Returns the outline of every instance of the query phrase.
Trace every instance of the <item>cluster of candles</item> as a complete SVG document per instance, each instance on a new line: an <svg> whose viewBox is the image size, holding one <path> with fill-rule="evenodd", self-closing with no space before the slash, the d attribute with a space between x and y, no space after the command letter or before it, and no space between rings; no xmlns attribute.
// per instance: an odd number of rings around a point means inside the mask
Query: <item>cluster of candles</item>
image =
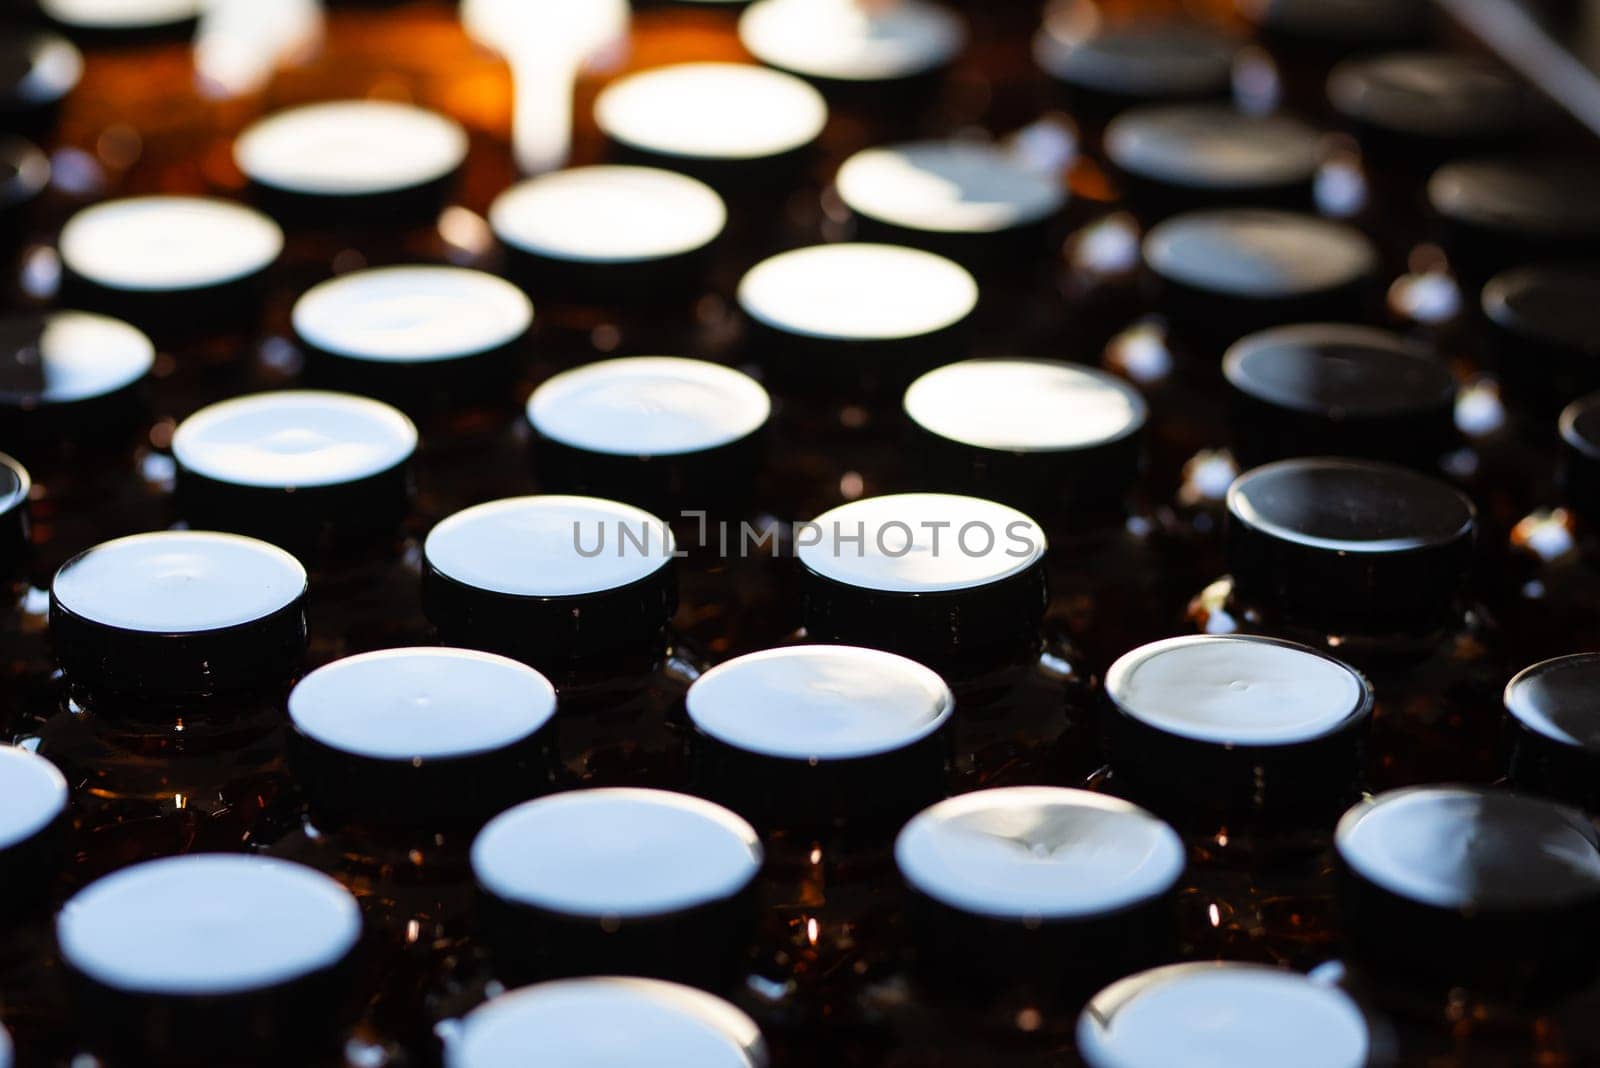
<svg viewBox="0 0 1600 1068"><path fill-rule="evenodd" d="M1600 308L1593 149L1525 84L1481 55L1442 48L1423 4L1390 0L1057 1L1044 9L904 0L428 0L36 0L42 22L0 48L0 338L0 1064L759 1068L808 1065L1333 1068L1600 1061L1594 1009L1600 960L1600 541L1600 376L1591 365Z"/></svg>

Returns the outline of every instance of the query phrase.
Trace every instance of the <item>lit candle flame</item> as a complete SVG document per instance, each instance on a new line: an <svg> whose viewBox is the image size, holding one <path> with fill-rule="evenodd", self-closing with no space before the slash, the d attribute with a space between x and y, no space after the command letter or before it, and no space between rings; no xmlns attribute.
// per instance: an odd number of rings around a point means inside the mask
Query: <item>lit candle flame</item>
<svg viewBox="0 0 1600 1068"><path fill-rule="evenodd" d="M513 148L520 167L527 173L540 173L566 165L571 153L575 84L584 63L627 38L629 15L626 0L462 0L462 20L468 32L481 43L500 52L511 66L514 88Z"/></svg>

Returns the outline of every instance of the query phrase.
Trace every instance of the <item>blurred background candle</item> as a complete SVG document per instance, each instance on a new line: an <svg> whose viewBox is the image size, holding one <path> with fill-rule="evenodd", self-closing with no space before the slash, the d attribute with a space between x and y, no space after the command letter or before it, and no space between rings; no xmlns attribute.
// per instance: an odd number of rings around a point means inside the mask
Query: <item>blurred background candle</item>
<svg viewBox="0 0 1600 1068"><path fill-rule="evenodd" d="M320 42L324 25L320 0L274 0L270 4L254 0L213 0L201 14L194 44L196 74L202 93L233 97L264 90L281 62L310 54Z"/></svg>
<svg viewBox="0 0 1600 1068"><path fill-rule="evenodd" d="M577 78L586 61L607 50L625 46L630 16L625 0L583 0L582 4L561 0L463 0L462 20L472 37L503 54L512 68L515 91L513 143L517 163L530 175L558 168L567 163L572 151L573 105Z"/></svg>

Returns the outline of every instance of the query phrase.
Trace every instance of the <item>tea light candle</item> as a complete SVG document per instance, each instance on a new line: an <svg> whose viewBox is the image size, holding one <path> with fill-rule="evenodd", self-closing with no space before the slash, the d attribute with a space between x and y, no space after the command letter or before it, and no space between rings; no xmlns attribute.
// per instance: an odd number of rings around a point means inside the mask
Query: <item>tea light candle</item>
<svg viewBox="0 0 1600 1068"><path fill-rule="evenodd" d="M310 105L271 115L246 129L234 145L234 161L252 184L256 196L276 218L299 221L336 222L356 218L383 222L386 226L429 221L443 208L448 188L467 156L468 136L460 124L440 114L413 106L374 100L347 100Z"/></svg>
<svg viewBox="0 0 1600 1068"><path fill-rule="evenodd" d="M929 141L870 148L848 158L838 171L835 184L840 198L856 217L859 238L911 245L946 255L968 265L1007 259L1030 262L1046 252L1045 231L1067 203L1067 190L1054 174L1027 164L1017 154L996 145L950 141Z"/></svg>
<svg viewBox="0 0 1600 1068"><path fill-rule="evenodd" d="M42 31L10 32L0 43L0 128L21 131L33 136L52 125L61 102L79 83L83 69L83 56L75 46L57 33Z"/></svg>
<svg viewBox="0 0 1600 1068"><path fill-rule="evenodd" d="M205 5L204 0L39 0L39 9L48 18L65 26L92 31L136 31L164 27L177 27L199 18Z"/></svg>
<svg viewBox="0 0 1600 1068"><path fill-rule="evenodd" d="M709 250L725 228L727 213L722 199L709 187L688 176L647 167L593 166L555 172L527 180L505 191L492 203L488 217L495 234L508 251L508 273L536 299L592 305L610 305L640 301L654 304L693 290L705 271Z"/></svg>
<svg viewBox="0 0 1600 1068"><path fill-rule="evenodd" d="M230 329L251 326L250 304L259 296L259 282L283 251L284 237L279 227L263 214L244 206L216 198L155 196L108 201L78 212L63 228L59 240L64 292L74 303L130 321L161 339L208 328Z"/></svg>
<svg viewBox="0 0 1600 1068"><path fill-rule="evenodd" d="M958 14L943 6L918 0L872 5L856 0L761 0L743 13L739 29L741 42L756 58L771 66L822 82L878 83L911 79L948 66L964 48L968 36L965 24Z"/></svg>
<svg viewBox="0 0 1600 1068"><path fill-rule="evenodd" d="M686 63L640 72L613 83L596 99L595 116L600 128L622 154L697 175L720 189L754 183L757 175L782 174L785 178L795 169L802 152L820 137L828 116L827 104L816 90L794 76L756 66L725 63Z"/></svg>

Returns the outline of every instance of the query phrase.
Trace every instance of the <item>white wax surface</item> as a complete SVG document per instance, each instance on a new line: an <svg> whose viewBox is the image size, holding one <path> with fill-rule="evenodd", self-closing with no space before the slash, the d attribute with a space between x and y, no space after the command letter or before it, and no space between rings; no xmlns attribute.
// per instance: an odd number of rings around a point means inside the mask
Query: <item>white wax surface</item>
<svg viewBox="0 0 1600 1068"><path fill-rule="evenodd" d="M714 449L747 437L766 423L772 406L762 386L740 371L710 362L670 357L633 357L601 361L555 375L533 392L526 409L531 424L540 434L572 447L599 453L638 456L678 455Z"/></svg>
<svg viewBox="0 0 1600 1068"><path fill-rule="evenodd" d="M1326 734L1348 721L1362 700L1363 690L1358 676L1344 666L1309 649L1244 637L1203 636L1170 639L1137 649L1117 661L1106 675L1106 691L1127 713L1159 729L1193 739L1223 744L1268 745L1304 742Z"/></svg>
<svg viewBox="0 0 1600 1068"><path fill-rule="evenodd" d="M1540 662L1523 670L1507 685L1504 701L1507 711L1524 726L1557 743L1591 751L1600 750L1600 708L1592 698L1600 684L1600 654L1581 653Z"/></svg>
<svg viewBox="0 0 1600 1068"><path fill-rule="evenodd" d="M248 537L212 532L164 531L134 535L104 543L69 561L55 576L52 591L54 599L77 615L100 624L149 633L193 633L239 625L258 620L290 605L306 589L307 573L293 556L274 546Z"/></svg>
<svg viewBox="0 0 1600 1068"><path fill-rule="evenodd" d="M1057 212L1066 201L1066 191L1052 174L1042 173L1022 165L1003 150L992 145L952 142L923 142L867 149L847 159L834 179L839 196L853 211L896 226L936 233L993 233L1038 222Z"/></svg>
<svg viewBox="0 0 1600 1068"><path fill-rule="evenodd" d="M216 481L267 488L283 488L337 485L368 478L398 466L414 453L418 440L417 428L402 413L378 401L346 394L311 391L278 391L233 398L203 408L180 423L172 439L172 453L182 467Z"/></svg>
<svg viewBox="0 0 1600 1068"><path fill-rule="evenodd" d="M689 987L649 979L602 977L541 983L497 997L467 1015L460 1039L446 1049L449 1068L546 1068L766 1068L765 1046L755 1023L736 1008L711 995Z"/></svg>
<svg viewBox="0 0 1600 1068"><path fill-rule="evenodd" d="M587 497L549 495L505 499L468 508L435 525L425 543L426 559L448 577L476 588L507 595L548 597L577 596L618 588L647 577L669 564L675 543L660 519L630 505Z"/></svg>
<svg viewBox="0 0 1600 1068"><path fill-rule="evenodd" d="M1376 802L1351 810L1341 821L1335 838L1342 858L1366 879L1400 896L1439 908L1490 907L1548 908L1600 897L1600 851L1591 839L1594 831L1578 812L1531 797L1462 787L1420 787L1381 794Z"/></svg>
<svg viewBox="0 0 1600 1068"><path fill-rule="evenodd" d="M40 0L39 8L47 16L66 25L95 29L130 30L173 24L199 16L205 0Z"/></svg>
<svg viewBox="0 0 1600 1068"><path fill-rule="evenodd" d="M0 745L0 850L8 849L41 832L65 810L68 800L68 786L63 776L49 760L18 747Z"/></svg>
<svg viewBox="0 0 1600 1068"><path fill-rule="evenodd" d="M13 98L19 101L40 102L59 100L79 84L83 72L84 58L80 50L68 40L54 33L40 32L33 36L29 51L32 65L13 88Z"/></svg>
<svg viewBox="0 0 1600 1068"><path fill-rule="evenodd" d="M64 959L102 984L127 992L174 995L223 995L244 993L288 982L337 963L354 950L363 926L357 901L334 880L308 867L275 859L239 855L199 854L140 863L102 878L72 897L57 918L57 931Z"/></svg>
<svg viewBox="0 0 1600 1068"><path fill-rule="evenodd" d="M1321 292L1354 282L1377 266L1372 246L1356 230L1315 217L1265 210L1227 210L1179 215L1155 227L1145 239L1144 258L1160 275L1202 291L1244 295L1261 300Z"/></svg>
<svg viewBox="0 0 1600 1068"><path fill-rule="evenodd" d="M1105 131L1105 151L1115 165L1135 175L1197 189L1256 188L1311 181L1318 167L1320 134L1296 119L1280 115L1252 115L1239 112L1226 105L1186 105L1132 110L1112 121Z"/></svg>
<svg viewBox="0 0 1600 1068"><path fill-rule="evenodd" d="M827 107L821 95L797 77L757 66L726 63L687 63L644 71L621 79L602 91L595 104L595 118L602 131L621 143L663 155L691 158L741 160L775 156L802 148L819 137L827 118Z"/></svg>
<svg viewBox="0 0 1600 1068"><path fill-rule="evenodd" d="M600 918L651 917L698 907L731 897L750 884L760 870L764 853L754 830L735 814L710 802L678 793L639 789L574 790L521 804L490 821L472 844L472 865L475 876L486 888L503 899L569 915Z"/></svg>
<svg viewBox="0 0 1600 1068"><path fill-rule="evenodd" d="M290 192L327 196L375 195L408 189L442 179L462 164L468 151L468 135L458 123L440 114L408 105L374 100L350 100L308 105L273 114L247 128L235 143L234 158L241 171L254 182Z"/></svg>
<svg viewBox="0 0 1600 1068"><path fill-rule="evenodd" d="M1020 787L977 791L936 804L912 819L897 837L895 856L902 875L916 890L948 906L979 915L1018 920L1094 917L1120 910L1166 893L1185 869L1185 849L1175 830L1140 808L1105 795L1050 787Z"/></svg>
<svg viewBox="0 0 1600 1068"><path fill-rule="evenodd" d="M517 340L531 327L535 310L524 294L509 282L484 272L456 267L401 266L363 270L326 281L307 291L293 307L293 328L302 338L323 350L347 358L383 362L423 362L481 355Z"/></svg>
<svg viewBox="0 0 1600 1068"><path fill-rule="evenodd" d="M722 199L710 187L688 176L653 168L622 166L592 166L552 172L514 185L494 199L488 218L497 237L511 247L554 259L588 263L631 263L682 255L704 247L720 235L728 217Z"/></svg>
<svg viewBox="0 0 1600 1068"><path fill-rule="evenodd" d="M60 311L49 314L38 342L43 374L43 388L37 396L44 403L68 403L106 395L131 385L149 373L155 363L155 349L150 339L137 329L119 320L82 311Z"/></svg>
<svg viewBox="0 0 1600 1068"><path fill-rule="evenodd" d="M150 196L107 201L79 211L64 225L59 238L59 253L65 266L90 281L111 289L151 292L202 288L235 281L264 270L276 260L284 247L284 234L270 218L248 207L218 199L196 197Z"/></svg>
<svg viewBox="0 0 1600 1068"><path fill-rule="evenodd" d="M955 700L938 674L910 660L886 652L841 646L796 646L744 655L711 669L691 686L687 699L688 715L696 727L726 744L747 751L796 760L832 760L860 758L902 749L928 736L950 719Z"/></svg>
<svg viewBox="0 0 1600 1068"><path fill-rule="evenodd" d="M847 585L874 590L910 593L946 592L985 586L1018 574L1035 564L1046 551L1046 537L1036 522L1017 510L995 502L956 495L918 493L869 498L837 507L814 520L815 529L797 532L797 558L819 575Z"/></svg>
<svg viewBox="0 0 1600 1068"><path fill-rule="evenodd" d="M1026 452L1070 451L1105 444L1123 438L1144 424L1149 409L1141 395L1124 381L1105 373L1063 362L1028 359L981 359L964 361L933 370L912 383L904 397L904 410L917 424L939 436L979 448Z"/></svg>
<svg viewBox="0 0 1600 1068"><path fill-rule="evenodd" d="M979 286L965 269L942 257L919 250L880 244L847 243L809 247L782 253L756 264L741 280L737 294L740 305L749 316L785 333L837 340L890 340L923 336L957 324L976 308Z"/></svg>
<svg viewBox="0 0 1600 1068"><path fill-rule="evenodd" d="M1366 1068L1370 1043L1365 1017L1345 993L1288 970L1251 964L1205 964L1162 967L1119 981L1095 997L1080 1018L1077 1031L1079 1049L1091 1068L1166 1068L1178 1064L1202 1068Z"/></svg>
<svg viewBox="0 0 1600 1068"><path fill-rule="evenodd" d="M1113 26L1103 26L1096 11L1063 4L1060 17L1051 9L1033 43L1034 60L1042 69L1065 82L1103 92L1144 97L1181 97L1226 89L1240 43L1197 22L1156 18Z"/></svg>
<svg viewBox="0 0 1600 1068"><path fill-rule="evenodd" d="M341 659L309 673L293 690L288 701L289 716L299 730L332 749L383 760L401 760L458 757L494 751L529 738L549 721L557 709L554 689L542 674L514 660L477 651L441 648L402 648L361 654Z"/></svg>
<svg viewBox="0 0 1600 1068"><path fill-rule="evenodd" d="M872 10L853 0L759 0L740 17L740 41L756 58L770 65L812 77L849 81L880 81L916 76L949 63L964 47L967 36L965 23L954 10L922 0L904 0Z"/></svg>

